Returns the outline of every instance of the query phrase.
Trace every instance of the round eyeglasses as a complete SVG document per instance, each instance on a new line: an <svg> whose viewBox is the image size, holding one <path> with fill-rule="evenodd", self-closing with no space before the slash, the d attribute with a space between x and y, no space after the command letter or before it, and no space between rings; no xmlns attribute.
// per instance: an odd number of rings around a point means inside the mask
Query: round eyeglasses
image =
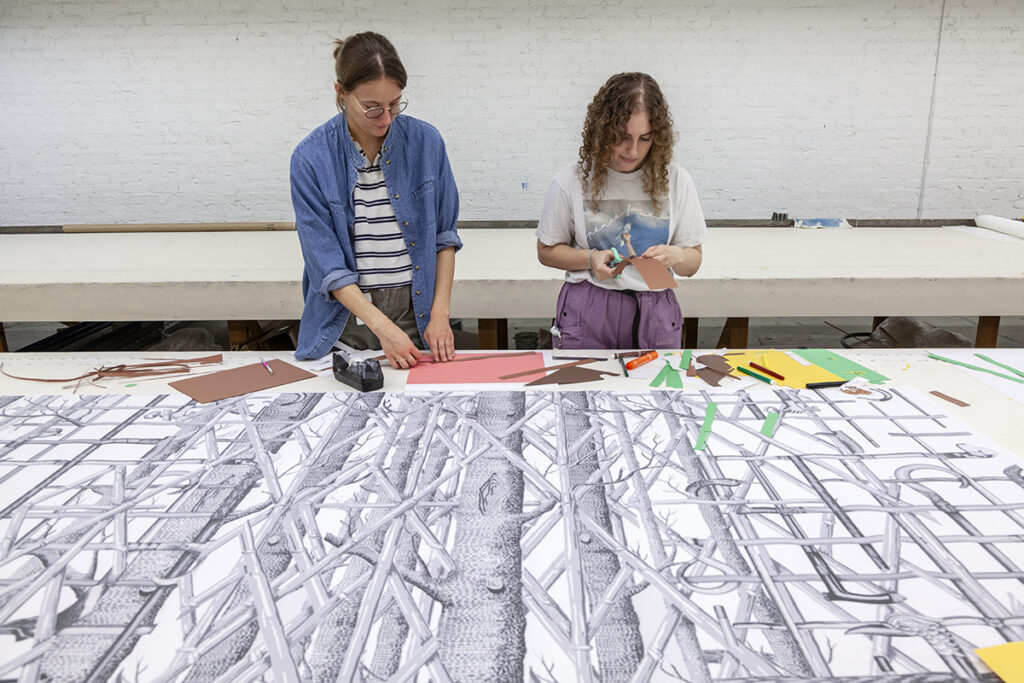
<svg viewBox="0 0 1024 683"><path fill-rule="evenodd" d="M367 118L372 119L379 118L384 114L385 108L380 106L372 107L368 109L364 109L360 103L356 101L357 104ZM408 100L403 99L399 102L387 108L387 109L393 118L405 110L408 105Z"/></svg>

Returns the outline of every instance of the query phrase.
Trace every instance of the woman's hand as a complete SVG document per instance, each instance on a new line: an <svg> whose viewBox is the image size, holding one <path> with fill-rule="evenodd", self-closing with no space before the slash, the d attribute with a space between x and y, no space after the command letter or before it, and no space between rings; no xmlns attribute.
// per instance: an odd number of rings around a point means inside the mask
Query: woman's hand
<svg viewBox="0 0 1024 683"><path fill-rule="evenodd" d="M390 320L383 326L384 330L374 331L381 344L382 350L392 367L398 369L407 369L416 365L417 361L422 358L422 352L416 348L407 334Z"/></svg>
<svg viewBox="0 0 1024 683"><path fill-rule="evenodd" d="M423 340L425 344L431 351L435 361L449 361L455 358L454 336L450 324L448 316L432 313L430 320L424 332Z"/></svg>
<svg viewBox="0 0 1024 683"><path fill-rule="evenodd" d="M642 255L643 258L653 258L669 269L683 261L683 248L674 245L658 244L647 248Z"/></svg>
<svg viewBox="0 0 1024 683"><path fill-rule="evenodd" d="M698 271L702 262L702 246L698 245L691 247L683 247L662 244L649 247L641 257L653 258L672 270L675 274L690 278Z"/></svg>
<svg viewBox="0 0 1024 683"><path fill-rule="evenodd" d="M611 279L615 277L614 266L608 265L615 257L611 250L592 250L589 255L591 270L598 281Z"/></svg>

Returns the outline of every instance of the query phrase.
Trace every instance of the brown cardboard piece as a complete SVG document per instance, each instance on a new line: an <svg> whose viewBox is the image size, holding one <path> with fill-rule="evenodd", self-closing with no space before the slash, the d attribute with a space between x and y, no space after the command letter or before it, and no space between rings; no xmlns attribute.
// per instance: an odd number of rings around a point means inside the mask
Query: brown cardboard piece
<svg viewBox="0 0 1024 683"><path fill-rule="evenodd" d="M185 394L200 403L205 403L238 396L286 384L317 376L277 358L266 362L273 371L273 375L260 363L253 364L169 383L169 386Z"/></svg>
<svg viewBox="0 0 1024 683"><path fill-rule="evenodd" d="M603 379L603 375L616 376L617 373L581 367L563 367L549 375L535 380L526 384L526 386L534 386L550 384L571 384L595 381Z"/></svg>
<svg viewBox="0 0 1024 683"><path fill-rule="evenodd" d="M674 277L668 269L654 258L635 257L628 260L638 271L650 289L655 290L659 290L675 288L678 286Z"/></svg>
<svg viewBox="0 0 1024 683"><path fill-rule="evenodd" d="M727 376L731 376L732 368L722 357L716 354L705 354L698 357L696 360L705 366L696 370L692 364L687 372L688 376L698 376L712 386L719 387L719 382Z"/></svg>

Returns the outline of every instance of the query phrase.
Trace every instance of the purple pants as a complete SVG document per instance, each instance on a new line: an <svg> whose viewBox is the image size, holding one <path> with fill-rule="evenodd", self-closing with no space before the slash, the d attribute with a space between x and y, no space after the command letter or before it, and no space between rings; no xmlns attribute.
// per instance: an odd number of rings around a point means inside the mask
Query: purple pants
<svg viewBox="0 0 1024 683"><path fill-rule="evenodd" d="M564 283L558 298L554 326L561 332L561 336L553 336L555 349L676 349L682 347L682 314L674 290L627 292L603 288L586 281L575 283Z"/></svg>

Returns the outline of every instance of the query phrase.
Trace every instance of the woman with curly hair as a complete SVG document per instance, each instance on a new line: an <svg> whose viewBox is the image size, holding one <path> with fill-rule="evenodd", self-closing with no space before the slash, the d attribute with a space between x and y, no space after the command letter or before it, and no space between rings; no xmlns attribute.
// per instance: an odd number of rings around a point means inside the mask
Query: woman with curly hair
<svg viewBox="0 0 1024 683"><path fill-rule="evenodd" d="M568 271L556 305L555 347L565 349L648 348L680 348L683 317L673 289L651 290L636 268L628 266L617 276L613 269L615 256L653 259L678 275L690 277L700 268L706 225L692 177L671 159L674 136L671 116L663 94L654 79L644 73L622 73L611 77L594 97L587 110L578 162L564 167L551 181L536 233L538 254L541 264Z"/></svg>

